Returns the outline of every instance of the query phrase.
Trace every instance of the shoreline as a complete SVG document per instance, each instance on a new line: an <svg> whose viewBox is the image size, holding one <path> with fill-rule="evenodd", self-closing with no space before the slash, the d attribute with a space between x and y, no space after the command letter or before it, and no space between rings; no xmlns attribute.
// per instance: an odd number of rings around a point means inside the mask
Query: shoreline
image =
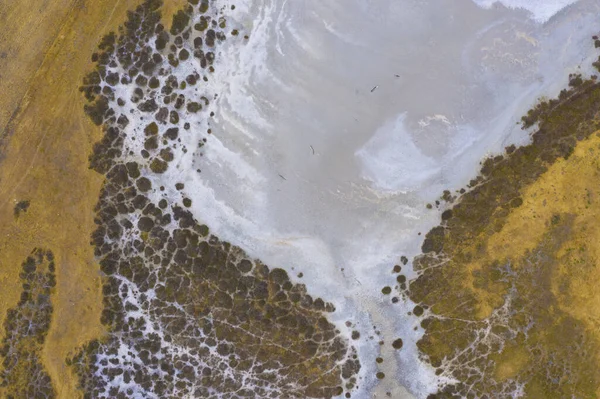
<svg viewBox="0 0 600 399"><path fill-rule="evenodd" d="M302 14L302 23L295 20L295 8L266 1L251 6L240 0L231 20L221 22L233 40L247 41L244 48L224 44L205 87L219 95L206 100L204 113L215 111L214 118L169 121L181 127L175 158L168 174L159 177L151 164L146 178L153 188L148 197L159 206L159 198L180 204L215 233L209 246L229 253L230 245L258 264L276 265L274 276L258 273L256 279L277 280L272 297L280 286L305 287L313 300L337 307L326 319L337 329L335 336L347 344L349 358L356 345L361 366L352 368L354 380L342 389L357 398L372 392L383 397L410 378L418 397L425 397L439 383L435 368L419 362L416 344L424 332L404 291L390 295L381 292L395 264L402 265L401 275L410 280L416 273L400 261L400 254L413 258L426 235L449 205L427 211L424 204L434 201L442 187L466 184L476 157L498 152L508 141L522 143L527 132L510 133L509 124L520 117L514 111L528 102L523 94L509 112L493 114L503 124L486 138L484 133L472 143L464 141L481 123L459 123L459 114L469 108L464 104L443 114L415 107L412 115L396 124L383 123L398 114L395 89L413 90L405 77L394 77L397 65L385 71L366 65L377 78L356 78L350 62L340 78L321 57L335 49L342 60L347 55L335 46L354 46L364 38L353 36L343 24L328 25L328 13L353 20L333 5L322 6L323 18ZM0 215L11 222L0 226L0 263L10 265L0 277L15 289L0 294L2 314L18 302L18 268L34 247L44 247L56 254L58 286L53 294L54 312L42 358L60 398L75 397L77 382L63 359L83 361L74 348L108 334L100 324L102 280L106 286L106 264L101 275L89 243L98 195L105 179L89 169L87 158L100 133L83 115L83 98L75 89L91 66L89 59L98 40L98 31L112 31L135 2L109 2L91 4L68 15L35 76L25 105L14 118L14 131L0 160L0 181L12 187L0 197ZM399 169L406 160L413 161L417 155L432 160L431 168L441 169L426 178L407 180L401 174L421 169ZM556 78L568 72L544 68L542 53L538 66L545 83L528 87L551 94L560 86ZM124 141L130 150L153 150L143 131L130 128ZM585 48L579 43L559 60L577 71L572 61ZM555 40L573 23L558 17L548 23L557 31ZM369 158L395 166L389 172L376 165L366 175L364 170ZM402 138L394 148L387 140L372 141L378 131ZM12 206L14 201L29 200L31 205L14 218ZM569 9L569 16L585 15L587 5L582 1ZM404 327L389 317L402 301ZM483 21L492 20L473 4L463 6ZM503 73L519 82L525 78L503 63ZM401 148L411 148L401 158L385 154L386 144L392 153ZM326 98L320 108L305 106L304 101L321 102L315 92ZM190 136L184 136L183 122L197 123ZM345 116L349 109L356 118L337 124L336 117ZM482 61L477 52L469 52L471 67ZM405 342L401 351L392 347L392 342L401 336ZM518 18L518 25L529 35L534 28ZM472 93L475 98L493 91L493 85ZM419 369L421 373L406 375L402 367ZM354 82L351 90L342 89L345 78ZM470 145L469 155L455 150L462 145ZM573 317L587 317L563 304ZM182 88L188 98L195 95L190 87ZM169 31L170 14L161 18ZM544 36L539 30L524 41ZM65 67L67 61L76 67L77 74ZM325 103L331 103L332 114L325 113ZM173 11L185 4L170 2ZM289 71L298 73L296 80L289 79ZM457 137L442 137L436 129ZM381 84L383 75L394 84ZM285 57L302 61L288 64ZM505 98L491 108L510 102ZM303 22L315 29L302 30ZM448 94L441 89L435 93L442 97ZM288 281L279 275L284 268ZM177 73L191 72L183 66ZM139 236L145 242L150 232ZM176 180L182 188L171 187ZM374 362L381 355L383 364ZM323 76L317 76L321 64ZM116 93L128 93L126 87Z"/></svg>

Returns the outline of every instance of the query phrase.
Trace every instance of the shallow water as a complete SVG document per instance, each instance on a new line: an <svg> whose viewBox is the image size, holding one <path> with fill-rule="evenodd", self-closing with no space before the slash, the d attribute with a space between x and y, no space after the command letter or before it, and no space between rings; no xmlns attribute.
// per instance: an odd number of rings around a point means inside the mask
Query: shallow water
<svg viewBox="0 0 600 399"><path fill-rule="evenodd" d="M207 137L207 147L185 154L176 171L169 172L167 178L186 182L186 192L193 200L193 212L219 236L267 263L288 269L292 278L307 285L309 291L335 304L338 310L332 317L340 323L351 320L361 332L362 394L393 392L393 398L410 393L421 398L434 391L438 382L431 367L419 362L415 344L421 334L418 319L407 314L413 307L405 299L394 305L380 292L401 255L413 256L419 252L423 234L438 223L441 209L427 210L425 204L435 201L444 189L458 190L475 177L481 159L513 143L526 143L529 133L520 129L519 118L542 96L554 96L566 84L568 73L581 72L593 45L589 38L596 32L597 1L585 1L563 8L572 1L503 2L510 7L526 6L531 12L484 1L447 0L442 7L438 1L285 1L263 0L238 4L230 19L252 32L246 46L224 45L213 79L208 83L219 95L211 110L215 112L208 137L203 131L189 141ZM389 377L375 387L375 358L381 349L384 362L380 367ZM405 346L396 356L389 343L400 336ZM402 272L411 276L410 263ZM380 338L389 344L380 348ZM373 336L373 325L381 334Z"/></svg>

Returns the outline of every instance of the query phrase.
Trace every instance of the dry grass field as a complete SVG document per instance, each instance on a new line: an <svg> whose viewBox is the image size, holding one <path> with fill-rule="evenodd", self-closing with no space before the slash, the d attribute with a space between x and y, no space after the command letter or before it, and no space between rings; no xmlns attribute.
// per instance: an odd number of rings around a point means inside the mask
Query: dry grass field
<svg viewBox="0 0 600 399"><path fill-rule="evenodd" d="M600 293L596 287L600 284L600 184L598 116L594 115L595 131L578 137L566 155L547 160L523 153L505 159L521 159L522 169L503 167L509 162L499 158L491 172L500 170L487 184L491 189L482 193L467 212L456 207L443 226L449 231L445 237L445 272L436 270L437 254L422 258L424 278L412 283L413 298L439 317L430 320L429 333L419 347L440 365L451 355L456 356L456 364L463 365L466 359L485 371L487 380L471 384L479 389L502 390L511 378L527 384L527 397L545 398L553 391L580 397L599 397ZM64 360L83 344L105 334L99 318L102 308L101 276L89 239L94 228L94 210L104 178L88 168L88 157L101 132L83 112L85 99L78 89L84 77L93 67L91 58L101 37L121 25L127 12L143 0L0 0L0 151L0 327L4 321L8 310L15 307L21 295L21 265L35 247L52 251L56 264L56 287L52 296L53 315L41 358L59 398L81 398L75 376ZM549 130L569 127L565 137L576 136L576 129L563 120L600 105L600 87L595 86L588 97L580 96L562 106L565 116L547 117ZM471 337L474 331L484 331L489 325L498 337L510 336L511 341L495 348L496 341ZM164 0L163 19L168 27L171 15L187 0ZM497 315L508 297L515 298L510 316ZM514 188L514 197L500 204L501 191ZM28 208L16 214L15 205L28 200ZM461 355L471 343L481 344L467 356ZM472 375L463 376L458 366L455 376L471 383ZM514 183L536 176L516 189ZM481 224L479 233L471 235L474 224ZM491 358L493 367L482 361ZM6 331L0 328L0 340ZM555 364L567 365L555 370Z"/></svg>
<svg viewBox="0 0 600 399"><path fill-rule="evenodd" d="M99 318L101 307L100 276L89 241L90 233L94 229L93 216L103 178L88 168L88 158L93 144L100 135L99 128L91 124L83 110L84 98L78 90L82 77L93 68L90 57L103 35L116 28L124 21L127 10L135 7L140 0L60 0L46 1L18 0L0 0L0 22L3 27L0 37L0 167L0 304L0 323L4 320L7 310L17 303L20 293L19 273L21 264L35 247L51 249L56 257L57 286L53 297L54 313L43 356L44 363L60 398L78 398L75 380L64 359L80 344L103 333ZM30 200L30 207L15 218L14 209L16 202ZM169 10L183 1L167 1Z"/></svg>

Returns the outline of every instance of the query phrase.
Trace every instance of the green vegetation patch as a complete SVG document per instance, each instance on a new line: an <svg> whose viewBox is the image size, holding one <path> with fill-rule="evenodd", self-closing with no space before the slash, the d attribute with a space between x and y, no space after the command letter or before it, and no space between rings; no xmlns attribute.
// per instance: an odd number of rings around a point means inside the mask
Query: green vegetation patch
<svg viewBox="0 0 600 399"><path fill-rule="evenodd" d="M530 144L519 148L508 147L505 154L490 158L483 162L480 174L457 199L445 194L445 200L454 205L442 215L441 223L426 234L422 249L423 253L412 261L419 276L410 282L409 297L422 308L414 314L423 315L423 308L428 309L428 316L421 322L426 334L417 345L437 374L456 379L458 383L444 387L434 397L511 397L522 388L528 397L596 397L600 383L596 355L600 349L597 340L587 332L582 322L561 311L551 286L551 277L559 265L558 250L572 235L573 215L561 214L547 223L542 242L517 260L496 259L488 251L486 244L489 238L503 229L511 212L523 205L523 191L537 181L557 160L569 158L578 142L587 138L599 129L600 87L595 78L585 80L579 75L572 75L569 87L561 92L558 98L540 103L523 118L523 128L538 125ZM523 361L507 360L505 352L508 342L517 344L511 350L522 354ZM478 261L479 268L468 268Z"/></svg>
<svg viewBox="0 0 600 399"><path fill-rule="evenodd" d="M103 308L101 322L109 332L103 339L90 342L66 361L78 374L81 389L86 397L233 398L329 398L343 394L350 395L358 384L357 375L361 367L354 347L329 319L335 306L309 294L306 286L292 282L284 269L270 267L250 257L241 249L219 239L188 210L193 201L183 192L176 198L163 197L154 201L148 192L165 192L160 179L176 156L187 151L178 138L191 128L185 120L189 112L208 119L209 98L216 98L218 93L209 93L201 74L211 70L218 51L203 51L205 47L217 47L225 38L225 17L208 1L192 1L174 16L172 28L167 33L160 23L159 2L148 0L131 12L119 36L107 35L96 57L96 70L86 77L82 89L89 101L87 112L94 122L103 125L104 137L95 145L89 166L106 177L95 212L96 229L91 238L102 275ZM133 109L144 113L143 148L126 149L125 116ZM115 59L130 69L121 77L132 89L130 98L114 99L114 93L96 90L109 80L114 82ZM172 69L181 62L197 69L184 79L178 79ZM192 102L182 92L189 85L196 85L201 103ZM184 191L184 185L173 181L162 184ZM143 43L156 42L158 52ZM195 30L191 28L192 21L199 21Z"/></svg>
<svg viewBox="0 0 600 399"><path fill-rule="evenodd" d="M51 301L52 294L56 285L54 259L52 252L39 249L35 249L22 265L20 276L23 288L19 302L16 306L8 310L4 324L5 334L0 349L0 356L2 363L0 370L0 392L4 398L33 398L48 399L56 397L52 382L41 361L43 346L50 327L53 308Z"/></svg>

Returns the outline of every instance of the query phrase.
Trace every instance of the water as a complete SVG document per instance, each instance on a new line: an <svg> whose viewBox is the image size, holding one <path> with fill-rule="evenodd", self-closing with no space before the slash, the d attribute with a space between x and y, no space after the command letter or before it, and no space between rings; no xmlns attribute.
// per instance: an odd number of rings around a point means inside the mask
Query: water
<svg viewBox="0 0 600 399"><path fill-rule="evenodd" d="M559 12L569 5L576 3L577 0L499 0L472 0L481 7L488 8L500 4L503 6L514 9L523 9L527 10L532 14L532 18L537 22L542 23L546 22Z"/></svg>
<svg viewBox="0 0 600 399"><path fill-rule="evenodd" d="M415 344L422 334L416 317L408 315L413 305L405 299L394 305L380 290L392 281L391 269L403 254L410 258L419 253L423 234L438 223L442 209L427 210L425 205L436 200L444 189L455 190L466 185L476 174L480 160L489 154L499 152L510 143L525 144L529 136L516 123L540 96L553 96L565 85L568 74L590 64L591 37L596 31L597 1L506 1L502 2L457 0L441 1L346 0L318 1L244 0L230 13L229 22L251 32L246 45L226 44L217 58L216 71L209 83L209 91L219 93L209 110L216 113L211 123L199 118L192 127L196 134L182 143L193 150L203 137L207 146L185 153L162 179L185 182L185 193L193 200L193 212L221 238L239 246L267 264L287 269L294 280L305 283L311 292L337 305L333 317L342 330L349 319L361 333L359 355L363 366L360 398L392 392L394 397L425 397L440 384L431 367L419 360ZM404 340L404 348L396 353L389 344L398 336ZM377 385L375 371L384 371L388 377ZM377 368L375 357L381 355L385 361ZM408 264L402 273L414 276ZM182 65L179 71L184 78L188 70Z"/></svg>

